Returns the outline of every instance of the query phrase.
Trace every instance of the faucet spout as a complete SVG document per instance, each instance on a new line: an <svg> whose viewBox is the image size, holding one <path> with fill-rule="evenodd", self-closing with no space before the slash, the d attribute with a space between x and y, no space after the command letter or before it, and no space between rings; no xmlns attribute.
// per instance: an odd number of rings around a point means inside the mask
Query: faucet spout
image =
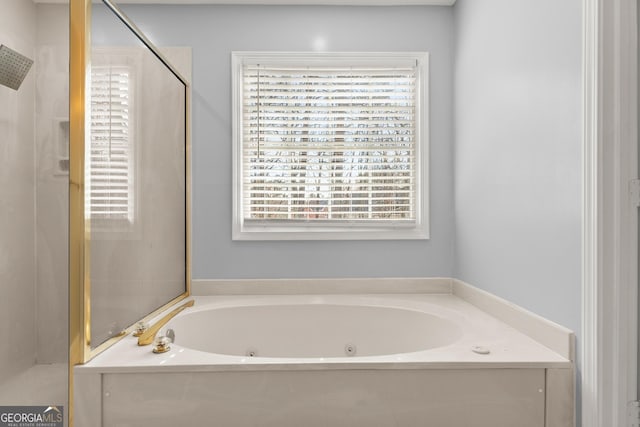
<svg viewBox="0 0 640 427"><path fill-rule="evenodd" d="M186 308L194 306L195 300L190 300L172 311L159 320L142 334L138 338L138 345L143 346L151 344L154 340L156 335L160 329L174 317Z"/></svg>

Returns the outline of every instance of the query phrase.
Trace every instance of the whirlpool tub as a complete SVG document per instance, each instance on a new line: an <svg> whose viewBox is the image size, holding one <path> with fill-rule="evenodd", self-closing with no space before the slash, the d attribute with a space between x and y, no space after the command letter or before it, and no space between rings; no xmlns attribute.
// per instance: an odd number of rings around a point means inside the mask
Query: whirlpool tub
<svg viewBox="0 0 640 427"><path fill-rule="evenodd" d="M176 333L178 345L186 348L224 355L278 358L322 358L382 356L417 352L450 345L462 336L462 326L449 319L425 311L384 305L384 300L367 298L316 298L289 298L288 304L261 299L245 301L245 305L213 308L206 306L200 310L195 310L178 317L167 326ZM202 325L207 325L205 334L201 333Z"/></svg>
<svg viewBox="0 0 640 427"><path fill-rule="evenodd" d="M286 427L339 426L528 427L571 427L573 423L573 335L567 330L461 282L448 279L427 279L418 287L397 282L392 289L398 293L322 294L316 286L314 295L196 295L195 306L182 312L166 325L176 336L168 353L154 354L149 347L139 347L135 338L126 337L87 364L75 368L76 425L81 426L253 426Z"/></svg>

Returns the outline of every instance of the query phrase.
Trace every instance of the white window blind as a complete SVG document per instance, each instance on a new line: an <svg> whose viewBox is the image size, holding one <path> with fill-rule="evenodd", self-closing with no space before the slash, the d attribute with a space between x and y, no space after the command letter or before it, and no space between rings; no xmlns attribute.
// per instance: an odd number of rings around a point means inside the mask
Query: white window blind
<svg viewBox="0 0 640 427"><path fill-rule="evenodd" d="M131 68L127 66L93 66L91 74L91 144L88 164L90 195L88 202L92 220L120 220L133 221L133 161L131 111Z"/></svg>
<svg viewBox="0 0 640 427"><path fill-rule="evenodd" d="M238 69L240 83L236 96L242 101L236 113L242 115L237 122L241 146L237 151L240 173L237 177L240 190L237 221L243 226L257 226L262 233L270 227L301 227L320 230L324 227L339 228L391 228L424 226L424 207L421 188L423 173L421 152L426 151L425 138L421 139L423 89L427 83L422 81L426 56L407 58L356 57L323 55L319 57L290 54L285 57L245 57Z"/></svg>

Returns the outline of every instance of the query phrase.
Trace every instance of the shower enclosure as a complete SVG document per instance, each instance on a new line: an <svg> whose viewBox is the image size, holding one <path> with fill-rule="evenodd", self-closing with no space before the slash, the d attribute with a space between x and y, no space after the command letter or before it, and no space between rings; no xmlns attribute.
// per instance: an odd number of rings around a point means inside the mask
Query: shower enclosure
<svg viewBox="0 0 640 427"><path fill-rule="evenodd" d="M183 49L152 50L147 39L134 36L126 19L111 5L95 5L94 29L91 33L91 0L72 0L67 4L53 4L39 0L0 0L0 221L0 307L4 320L0 328L0 406L54 406L64 412L64 425L73 425L69 365L86 361L119 337L129 326L156 309L188 295L187 151L187 87L180 73L165 58L190 67L190 52Z"/></svg>
<svg viewBox="0 0 640 427"><path fill-rule="evenodd" d="M189 296L189 238L188 141L189 89L186 76L190 74L190 50L186 48L157 48L111 0L94 5L90 0L77 0L70 3L70 89L69 214L70 366L83 364L131 333L138 322L147 320L161 310ZM74 426L73 409L73 370L70 370L69 424Z"/></svg>

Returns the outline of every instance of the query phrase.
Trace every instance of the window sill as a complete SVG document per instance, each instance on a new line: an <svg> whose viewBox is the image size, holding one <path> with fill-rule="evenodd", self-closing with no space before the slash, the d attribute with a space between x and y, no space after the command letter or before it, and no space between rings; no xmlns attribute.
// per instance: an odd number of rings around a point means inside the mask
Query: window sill
<svg viewBox="0 0 640 427"><path fill-rule="evenodd" d="M405 225L395 226L390 225L385 227L378 226L372 227L360 226L356 227L344 226L322 227L314 226L279 226L251 224L236 224L233 230L233 241L257 241L328 240L428 240L429 234L427 227L413 225L409 227Z"/></svg>

